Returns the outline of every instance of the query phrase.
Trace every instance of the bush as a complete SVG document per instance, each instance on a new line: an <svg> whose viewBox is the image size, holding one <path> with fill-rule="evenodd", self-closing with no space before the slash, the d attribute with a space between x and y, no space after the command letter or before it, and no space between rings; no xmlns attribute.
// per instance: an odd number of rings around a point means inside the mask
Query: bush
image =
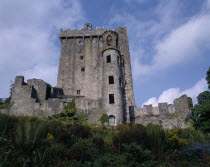
<svg viewBox="0 0 210 167"><path fill-rule="evenodd" d="M148 148L153 151L157 153L162 153L167 149L168 141L168 131L164 130L162 126L150 124L149 124L144 128L146 129L145 144L147 147Z"/></svg>
<svg viewBox="0 0 210 167"><path fill-rule="evenodd" d="M180 133L180 135L179 133L180 138L187 139L187 140L189 144L198 143L204 143L209 142L207 138L207 133L206 135L201 131L197 130L192 127L186 129L182 129Z"/></svg>
<svg viewBox="0 0 210 167"><path fill-rule="evenodd" d="M23 152L28 152L34 149L38 143L39 142L43 139L46 138L48 132L46 126L46 124L42 122L28 121L19 121L16 126L15 131L12 135L12 140L13 144L17 150L18 149L25 151Z"/></svg>
<svg viewBox="0 0 210 167"><path fill-rule="evenodd" d="M89 141L91 140L83 139L79 139L72 147L68 155L68 159L70 160L74 160L83 162L88 161L93 161L94 159L98 154L98 150L95 149L93 144Z"/></svg>
<svg viewBox="0 0 210 167"><path fill-rule="evenodd" d="M145 134L146 134L144 126L139 124L133 124L129 125L126 125L130 127L129 128L125 130L120 131L119 134L118 134L114 137L113 142L115 146L118 150L118 151L122 151L121 150L123 144L136 143L140 145L143 145L144 141Z"/></svg>
<svg viewBox="0 0 210 167"><path fill-rule="evenodd" d="M168 140L169 142L169 147L172 149L179 149L184 146L186 146L188 142L187 139L180 138L181 130L181 128L176 128L172 130L169 132Z"/></svg>

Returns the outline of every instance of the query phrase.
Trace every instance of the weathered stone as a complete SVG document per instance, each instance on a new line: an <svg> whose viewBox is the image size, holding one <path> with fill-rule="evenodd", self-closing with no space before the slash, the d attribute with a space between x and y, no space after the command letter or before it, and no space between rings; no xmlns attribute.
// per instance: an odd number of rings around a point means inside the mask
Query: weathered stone
<svg viewBox="0 0 210 167"><path fill-rule="evenodd" d="M175 100L174 104L160 103L157 108L150 105L144 105L143 108L136 108L134 99L132 75L127 31L125 27L120 27L112 31L105 28L93 30L92 26L89 22L80 30L60 30L59 38L61 42L60 59L58 74L57 87L53 87L42 80L38 79L29 79L26 84L23 76L17 76L15 80L14 87L12 94L12 98L13 104L10 110L10 114L23 115L32 115L40 117L47 116L58 113L63 112L63 106L68 102L74 99L79 112L88 115L88 120L93 123L99 123L100 118L103 113L107 113L110 118L113 125L124 123L141 123L145 125L149 123L161 124L165 127L170 128L174 126L188 126L184 123L184 119L192 112L189 106L190 99L185 96Z"/></svg>

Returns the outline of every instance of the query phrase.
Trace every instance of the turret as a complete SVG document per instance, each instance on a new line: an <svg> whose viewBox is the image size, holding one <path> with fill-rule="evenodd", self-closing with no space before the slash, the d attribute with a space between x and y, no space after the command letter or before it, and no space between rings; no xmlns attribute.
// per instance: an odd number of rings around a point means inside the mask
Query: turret
<svg viewBox="0 0 210 167"><path fill-rule="evenodd" d="M124 115L123 116L124 111L123 102L123 98L122 75L121 60L121 56L120 52L117 48L117 33L113 31L107 31L102 35L104 43L104 47L102 53L104 66L103 64L103 93L104 98L103 103L103 107L104 111L108 114L109 118L109 124L112 125L122 124Z"/></svg>

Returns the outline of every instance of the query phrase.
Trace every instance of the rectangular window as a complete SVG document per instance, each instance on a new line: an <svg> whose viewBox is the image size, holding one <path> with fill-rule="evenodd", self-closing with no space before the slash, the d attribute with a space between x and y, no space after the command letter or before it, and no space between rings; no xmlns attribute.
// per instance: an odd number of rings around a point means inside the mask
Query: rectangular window
<svg viewBox="0 0 210 167"><path fill-rule="evenodd" d="M83 58L84 60L84 56L80 56L81 61Z"/></svg>
<svg viewBox="0 0 210 167"><path fill-rule="evenodd" d="M77 90L77 95L80 95L80 90Z"/></svg>
<svg viewBox="0 0 210 167"><path fill-rule="evenodd" d="M83 68L82 66L81 71L84 72L85 70L84 66Z"/></svg>
<svg viewBox="0 0 210 167"><path fill-rule="evenodd" d="M114 94L109 94L109 104L114 104Z"/></svg>
<svg viewBox="0 0 210 167"><path fill-rule="evenodd" d="M105 58L107 58L107 63L110 63L111 61L111 55L109 55Z"/></svg>
<svg viewBox="0 0 210 167"><path fill-rule="evenodd" d="M119 79L119 84L122 88L122 85L121 76Z"/></svg>
<svg viewBox="0 0 210 167"><path fill-rule="evenodd" d="M114 77L113 76L109 76L109 84L114 84Z"/></svg>

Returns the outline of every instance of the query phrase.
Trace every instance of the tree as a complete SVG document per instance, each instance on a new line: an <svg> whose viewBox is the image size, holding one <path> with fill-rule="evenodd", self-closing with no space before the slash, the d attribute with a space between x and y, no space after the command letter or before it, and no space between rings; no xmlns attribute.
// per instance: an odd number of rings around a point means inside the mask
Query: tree
<svg viewBox="0 0 210 167"><path fill-rule="evenodd" d="M197 96L198 104L200 104L201 105L205 103L210 101L210 92L209 91L205 91L201 93L200 93L198 97Z"/></svg>
<svg viewBox="0 0 210 167"><path fill-rule="evenodd" d="M209 91L205 91L201 93L200 93L198 97L197 96L198 104L194 106L193 112L193 116L192 118L194 122L194 124L196 128L201 130L205 132L210 132L210 93ZM208 86L210 90L210 67L207 72L207 76L206 79L209 86Z"/></svg>
<svg viewBox="0 0 210 167"><path fill-rule="evenodd" d="M205 102L207 103L195 105L193 114L193 118L195 125L196 128L201 130L205 132L210 132L210 102Z"/></svg>
<svg viewBox="0 0 210 167"><path fill-rule="evenodd" d="M206 79L208 84L208 88L210 89L210 66L209 68L206 74L207 74L207 75Z"/></svg>

